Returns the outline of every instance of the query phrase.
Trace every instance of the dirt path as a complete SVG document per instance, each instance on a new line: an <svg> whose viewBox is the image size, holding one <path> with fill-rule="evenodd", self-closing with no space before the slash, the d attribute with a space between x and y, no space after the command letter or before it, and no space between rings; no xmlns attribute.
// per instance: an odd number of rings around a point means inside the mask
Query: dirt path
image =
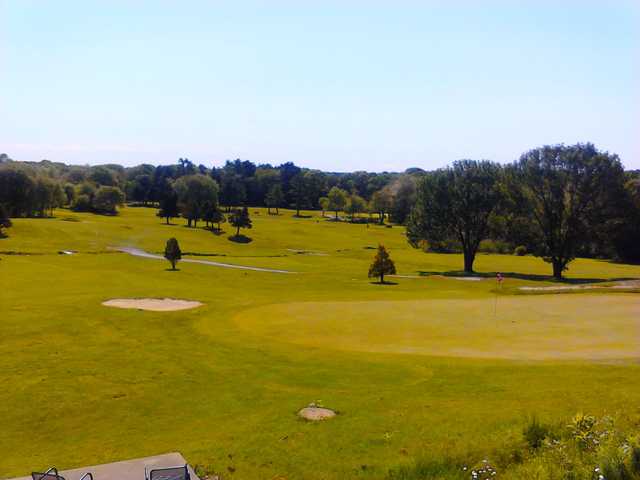
<svg viewBox="0 0 640 480"><path fill-rule="evenodd" d="M187 263L194 263L207 265L225 268L229 268L262 272L287 274L292 273L298 273L293 271L256 267L221 263L207 260L187 259L183 259L180 261ZM158 260L165 260L164 256L150 253L140 249L128 247L116 247L115 250L138 257L147 258Z"/></svg>

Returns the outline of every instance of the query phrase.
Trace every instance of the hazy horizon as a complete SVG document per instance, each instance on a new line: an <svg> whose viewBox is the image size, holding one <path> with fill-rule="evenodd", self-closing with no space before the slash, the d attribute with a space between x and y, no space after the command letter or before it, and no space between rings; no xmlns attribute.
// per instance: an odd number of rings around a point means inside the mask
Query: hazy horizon
<svg viewBox="0 0 640 480"><path fill-rule="evenodd" d="M0 103L0 151L17 160L38 161L43 159L74 164L170 164L182 157L210 167L237 158L276 165L289 161L301 166L328 171L403 171L411 166L431 170L463 158L511 162L527 150L546 144L592 142L600 149L618 154L626 169L640 169L638 62L640 57L639 8L635 2L620 0L613 7L567 0L561 7L549 2L528 2L518 5L495 1L480 6L464 0L451 7L439 2L403 2L398 6L353 1L346 6L334 1L311 7L290 2L245 2L230 4L195 1L180 5L169 2L45 2L0 0L0 65L2 72Z"/></svg>

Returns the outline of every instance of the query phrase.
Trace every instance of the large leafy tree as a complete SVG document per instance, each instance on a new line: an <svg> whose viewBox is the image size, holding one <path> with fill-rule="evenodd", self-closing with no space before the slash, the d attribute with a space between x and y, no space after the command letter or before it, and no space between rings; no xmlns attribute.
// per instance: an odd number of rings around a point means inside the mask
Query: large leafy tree
<svg viewBox="0 0 640 480"><path fill-rule="evenodd" d="M304 173L302 172L297 175L291 179L291 188L290 192L296 211L296 217L300 217L300 210L307 206L308 197L308 193L307 188L308 180Z"/></svg>
<svg viewBox="0 0 640 480"><path fill-rule="evenodd" d="M536 148L522 155L516 166L515 184L512 189L519 202L527 206L541 240L535 254L552 264L554 278L560 279L579 249L590 237L591 231L608 220L610 209L624 181L624 172L617 156L598 151L592 143L569 146L558 145Z"/></svg>
<svg viewBox="0 0 640 480"><path fill-rule="evenodd" d="M382 224L384 223L385 215L389 212L392 207L393 201L393 197L391 192L389 188L384 188L380 190L373 193L371 200L371 211L377 213L379 216L379 223Z"/></svg>
<svg viewBox="0 0 640 480"><path fill-rule="evenodd" d="M279 208L284 201L284 195L280 184L276 184L271 187L266 196L265 201L268 208L268 214L271 214L271 209L275 208L276 212L276 216L279 212Z"/></svg>
<svg viewBox="0 0 640 480"><path fill-rule="evenodd" d="M354 222L356 217L358 213L363 213L366 209L366 201L360 196L354 192L348 198L346 209L346 211L350 216L352 222Z"/></svg>
<svg viewBox="0 0 640 480"><path fill-rule="evenodd" d="M217 208L218 202L218 186L216 182L208 176L198 174L181 177L173 184L178 197L178 203L182 214L187 220L189 228L193 225L197 226L197 222L204 215L205 207L208 203Z"/></svg>
<svg viewBox="0 0 640 480"><path fill-rule="evenodd" d="M172 218L178 217L179 213L178 202L178 197L174 190L172 189L164 192L161 198L160 197L158 216L166 219L167 226Z"/></svg>
<svg viewBox="0 0 640 480"><path fill-rule="evenodd" d="M417 181L414 175L404 174L395 180L389 187L393 199L390 213L392 221L399 224L405 224L416 200L416 188Z"/></svg>
<svg viewBox="0 0 640 480"><path fill-rule="evenodd" d="M335 218L337 221L339 212L345 209L348 201L348 193L344 190L338 187L333 186L328 193L327 197L329 201L328 208L329 209L335 212Z"/></svg>
<svg viewBox="0 0 640 480"><path fill-rule="evenodd" d="M487 161L460 160L456 162L450 167L439 170L423 177L418 186L416 202L407 222L407 237L412 246L417 247L425 240L433 243L454 239L461 244L464 256L464 270L469 273L473 272L473 265L480 242L485 238L490 217L502 199L501 178L501 167L497 164Z"/></svg>

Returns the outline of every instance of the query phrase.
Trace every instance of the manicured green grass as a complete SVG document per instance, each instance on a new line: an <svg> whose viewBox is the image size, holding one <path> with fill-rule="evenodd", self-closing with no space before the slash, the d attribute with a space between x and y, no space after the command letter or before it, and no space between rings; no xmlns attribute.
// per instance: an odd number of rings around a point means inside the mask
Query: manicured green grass
<svg viewBox="0 0 640 480"><path fill-rule="evenodd" d="M499 295L497 317L493 317L495 281L461 281L436 275L423 278L395 278L396 285L373 285L365 275L377 243L387 245L401 275L460 270L461 256L426 254L408 247L402 229L333 223L317 218L294 219L286 210L281 216L253 215L252 243L239 244L205 230L163 225L151 209L127 208L117 218L58 211L56 219L15 221L8 239L0 240L0 251L31 255L0 255L0 417L4 426L0 441L0 477L18 476L51 464L66 468L180 450L189 461L232 478L381 478L392 468L422 456L436 457L454 452L476 458L520 429L530 412L550 421L582 410L598 414L636 408L640 400L637 355L638 294ZM177 237L184 252L219 255L211 260L292 270L296 274L274 274L181 263L178 272L167 272L168 263L111 252L108 247L133 246L159 253L169 235ZM476 270L514 272L526 277L506 279L503 293L514 293L518 286L552 284L525 278L549 274L549 265L533 257L479 255ZM100 302L115 297L171 297L199 300L207 305L194 310L160 313L106 308ZM569 277L579 279L638 278L640 267L580 259L572 264ZM296 418L297 409L317 400L341 413L338 417L317 425ZM78 255L57 255L62 250L78 250Z"/></svg>

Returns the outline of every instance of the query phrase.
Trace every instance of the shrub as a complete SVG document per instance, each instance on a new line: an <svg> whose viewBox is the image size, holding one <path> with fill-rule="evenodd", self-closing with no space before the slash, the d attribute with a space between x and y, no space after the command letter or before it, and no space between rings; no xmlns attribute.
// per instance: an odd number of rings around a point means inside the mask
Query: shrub
<svg viewBox="0 0 640 480"><path fill-rule="evenodd" d="M447 240L437 241L432 241L427 244L428 251L439 253L462 253L462 247L460 242L452 239Z"/></svg>
<svg viewBox="0 0 640 480"><path fill-rule="evenodd" d="M577 413L572 419L569 428L571 434L573 438L581 448L586 449L597 445L596 418L590 415L586 415L582 413Z"/></svg>
<svg viewBox="0 0 640 480"><path fill-rule="evenodd" d="M73 210L81 212L87 212L92 209L92 205L91 198L85 194L81 194L76 197L72 207Z"/></svg>
<svg viewBox="0 0 640 480"><path fill-rule="evenodd" d="M542 446L545 439L549 433L549 429L545 425L541 424L536 416L530 418L527 424L523 430L523 434L530 448L534 449L538 449Z"/></svg>
<svg viewBox="0 0 640 480"><path fill-rule="evenodd" d="M93 201L93 207L97 212L111 214L116 214L117 212L116 208L123 203L125 199L124 194L119 188L111 186L101 186L97 191Z"/></svg>
<svg viewBox="0 0 640 480"><path fill-rule="evenodd" d="M527 253L527 248L521 244L514 249L514 255L519 256L525 256Z"/></svg>
<svg viewBox="0 0 640 480"><path fill-rule="evenodd" d="M479 252L497 254L506 254L511 252L511 246L506 242L502 240L485 239L480 242L478 249Z"/></svg>

